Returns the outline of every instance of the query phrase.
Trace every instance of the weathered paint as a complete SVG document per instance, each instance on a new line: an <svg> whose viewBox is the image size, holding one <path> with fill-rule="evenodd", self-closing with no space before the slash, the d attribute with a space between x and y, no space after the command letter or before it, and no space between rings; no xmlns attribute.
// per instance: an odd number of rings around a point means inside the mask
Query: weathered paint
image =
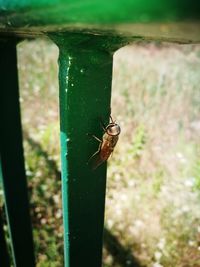
<svg viewBox="0 0 200 267"><path fill-rule="evenodd" d="M92 133L98 136L102 136L103 131L100 122L101 118L108 123L110 112L111 84L112 78L112 55L111 51L117 46L99 37L71 34L56 34L50 37L57 43L60 51L59 60L60 109L61 152L62 162L62 183L63 205L64 231L65 257L65 267L74 267L78 266L97 267L101 267L102 245L106 180L106 163L94 171L88 164L89 157L97 150L98 144L87 133Z"/></svg>
<svg viewBox="0 0 200 267"><path fill-rule="evenodd" d="M0 80L1 84L0 95L0 112L1 120L0 143L0 151L1 169L3 184L5 203L7 213L7 217L11 241L13 258L15 267L34 267L34 252L32 235L29 212L28 195L25 173L23 152L19 102L18 82L17 75L16 45L16 41L11 42L4 39L4 42L0 42L0 51L1 55L0 60Z"/></svg>

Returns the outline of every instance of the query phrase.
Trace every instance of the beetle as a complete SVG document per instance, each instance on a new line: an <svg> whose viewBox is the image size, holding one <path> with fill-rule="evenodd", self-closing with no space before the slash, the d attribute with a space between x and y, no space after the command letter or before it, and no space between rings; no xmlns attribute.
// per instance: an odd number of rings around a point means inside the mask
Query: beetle
<svg viewBox="0 0 200 267"><path fill-rule="evenodd" d="M104 133L101 141L98 137L94 136L96 135L92 135L100 144L98 150L90 157L89 162L91 161L92 167L93 171L94 170L100 165L104 162L107 161L110 156L114 150L115 147L118 141L121 130L120 126L114 121L113 120L111 116L110 117L110 121L108 125L106 127L102 122L102 127L104 131Z"/></svg>

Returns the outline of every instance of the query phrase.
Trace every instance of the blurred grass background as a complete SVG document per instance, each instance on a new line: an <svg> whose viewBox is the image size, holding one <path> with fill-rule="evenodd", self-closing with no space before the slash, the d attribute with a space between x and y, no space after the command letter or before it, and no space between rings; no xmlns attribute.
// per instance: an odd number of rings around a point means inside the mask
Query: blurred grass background
<svg viewBox="0 0 200 267"><path fill-rule="evenodd" d="M199 206L200 192L200 45L179 45L151 43L124 47L115 53L114 58L112 98L112 116L120 125L122 129L119 142L113 155L109 161L106 206L104 254L103 267L141 266L152 267L200 267L200 210ZM28 179L37 263L37 267L63 267L63 237L61 201L59 123L58 110L58 73L57 64L58 50L50 41L41 39L21 42L18 47L19 77L24 137L24 143L26 162L26 171Z"/></svg>

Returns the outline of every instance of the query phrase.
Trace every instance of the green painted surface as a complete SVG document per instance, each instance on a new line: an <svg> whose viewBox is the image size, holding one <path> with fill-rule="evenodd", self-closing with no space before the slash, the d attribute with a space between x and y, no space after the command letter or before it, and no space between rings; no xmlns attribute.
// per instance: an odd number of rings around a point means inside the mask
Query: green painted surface
<svg viewBox="0 0 200 267"><path fill-rule="evenodd" d="M2 209L0 206L0 260L1 266L6 267L10 267L10 261L9 257L8 250L6 242L5 233L3 227L4 226L2 213ZM1 173L1 169L0 171Z"/></svg>
<svg viewBox="0 0 200 267"><path fill-rule="evenodd" d="M88 164L89 157L97 150L99 145L97 141L87 134L93 133L101 139L103 132L100 122L101 118L108 123L110 112L111 84L112 78L112 55L111 51L116 45L112 46L111 42L102 41L102 37L98 37L74 34L56 34L52 37L60 49L59 62L60 105L60 106L62 174L63 213L64 221L65 264L65 267L74 267L78 266L97 267L101 267L102 242L106 180L106 164L102 164L97 170L93 171ZM105 43L110 44L105 47Z"/></svg>
<svg viewBox="0 0 200 267"><path fill-rule="evenodd" d="M109 34L122 35L127 37L131 37L132 42L135 36L139 36L150 37L154 39L165 38L165 40L177 37L178 41L185 38L189 42L199 42L199 37L197 41L196 35L200 36L199 32L196 28L200 26L200 1L194 0L189 1L185 0L148 0L150 1L142 0L109 0L53 0L26 0L20 1L14 0L12 1L0 0L0 34L4 35L10 33L26 36L41 34L54 31L76 31L77 29L83 31L97 32ZM180 32L184 37L179 38ZM189 29L185 25L191 25ZM153 23L154 27L149 29ZM181 26L180 23L186 23ZM164 27L160 24L164 23Z"/></svg>
<svg viewBox="0 0 200 267"><path fill-rule="evenodd" d="M163 21L180 20L188 18L193 19L200 18L199 9L200 11L200 5L199 1L194 0L189 1L185 0L180 1L178 0L148 0L150 1L142 0L128 0L124 1L120 0L112 0L108 1L104 0L50 0L51 1L43 0L23 0L19 1L15 0L10 1L0 0L1 10L9 12L13 10L13 15L16 16L16 10L20 12L22 10L25 19L28 15L30 19L29 23L36 22L40 24L56 23L77 22L98 22L103 23L118 22L136 22ZM22 22L23 18L18 15L18 20Z"/></svg>
<svg viewBox="0 0 200 267"><path fill-rule="evenodd" d="M1 84L0 97L0 111L1 121L0 144L1 173L3 181L3 187L7 217L10 235L11 237L12 251L15 267L34 267L34 252L32 235L29 212L28 195L26 182L24 162L22 142L22 137L20 115L18 86L16 48L16 40L12 42L7 42L6 40L0 43L0 51L1 55L0 60L0 80Z"/></svg>

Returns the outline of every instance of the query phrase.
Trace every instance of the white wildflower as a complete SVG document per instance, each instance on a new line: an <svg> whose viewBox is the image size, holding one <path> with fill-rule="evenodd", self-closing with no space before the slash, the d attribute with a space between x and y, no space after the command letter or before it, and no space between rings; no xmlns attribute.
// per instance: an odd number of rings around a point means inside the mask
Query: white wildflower
<svg viewBox="0 0 200 267"><path fill-rule="evenodd" d="M156 251L154 254L155 259L159 262L162 256L162 253L160 251Z"/></svg>
<svg viewBox="0 0 200 267"><path fill-rule="evenodd" d="M166 242L165 238L161 238L159 241L159 244L158 242L157 247L161 250L163 250L165 246Z"/></svg>
<svg viewBox="0 0 200 267"><path fill-rule="evenodd" d="M188 243L188 245L192 247L193 246L195 246L195 241L191 240L189 240Z"/></svg>
<svg viewBox="0 0 200 267"><path fill-rule="evenodd" d="M152 267L164 267L164 266L157 262L153 263Z"/></svg>

